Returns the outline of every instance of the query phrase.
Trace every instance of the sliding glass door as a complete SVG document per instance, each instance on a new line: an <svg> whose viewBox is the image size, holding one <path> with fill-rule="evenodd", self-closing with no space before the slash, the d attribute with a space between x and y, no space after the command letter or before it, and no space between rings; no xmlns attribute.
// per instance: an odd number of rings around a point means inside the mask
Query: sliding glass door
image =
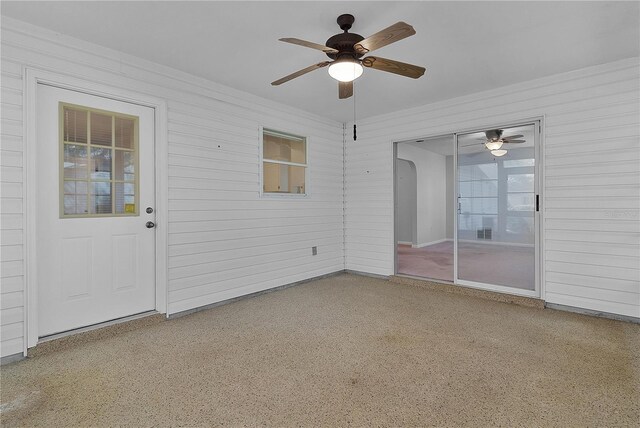
<svg viewBox="0 0 640 428"><path fill-rule="evenodd" d="M457 282L468 285L485 286L498 289L506 287L520 294L533 294L536 290L536 246L537 242L536 229L537 192L536 153L538 136L538 124L525 125L457 135L457 174L456 178L457 196L457 225L456 248Z"/></svg>

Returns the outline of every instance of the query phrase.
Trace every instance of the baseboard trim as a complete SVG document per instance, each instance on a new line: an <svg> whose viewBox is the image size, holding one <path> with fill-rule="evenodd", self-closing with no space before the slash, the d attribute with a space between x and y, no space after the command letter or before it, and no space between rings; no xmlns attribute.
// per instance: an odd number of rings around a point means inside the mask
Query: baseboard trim
<svg viewBox="0 0 640 428"><path fill-rule="evenodd" d="M355 270L351 270L345 269L343 272L347 274L350 274L362 276L374 278L388 280L390 279L390 276L387 276L383 275L364 272Z"/></svg>
<svg viewBox="0 0 640 428"><path fill-rule="evenodd" d="M497 245L517 247L534 248L534 244L527 244L511 242L507 242L496 240L465 240L461 239L457 242L462 243L482 244L487 245Z"/></svg>
<svg viewBox="0 0 640 428"><path fill-rule="evenodd" d="M165 315L152 311L98 324L45 337L35 346L28 349L27 354L29 358L47 354L97 340L114 336L121 333L134 330L165 321L166 319Z"/></svg>
<svg viewBox="0 0 640 428"><path fill-rule="evenodd" d="M438 244L444 242L448 241L449 240L445 238L443 239L437 240L429 242L413 245L411 246L414 248L423 248L429 246Z"/></svg>
<svg viewBox="0 0 640 428"><path fill-rule="evenodd" d="M256 297L265 294L282 290L313 281L327 278L339 275L344 274L346 270L341 270L317 276L287 284L236 297L205 305L171 314L167 318L171 320L195 313L242 300Z"/></svg>
<svg viewBox="0 0 640 428"><path fill-rule="evenodd" d="M640 318L636 317L622 315L600 311L558 304L550 303L545 303L545 308L550 309L564 311L584 315L597 317L626 322L637 324L640 324Z"/></svg>
<svg viewBox="0 0 640 428"><path fill-rule="evenodd" d="M23 353L15 353L17 354L8 355L0 358L0 366L1 366L19 361L20 361L26 358Z"/></svg>

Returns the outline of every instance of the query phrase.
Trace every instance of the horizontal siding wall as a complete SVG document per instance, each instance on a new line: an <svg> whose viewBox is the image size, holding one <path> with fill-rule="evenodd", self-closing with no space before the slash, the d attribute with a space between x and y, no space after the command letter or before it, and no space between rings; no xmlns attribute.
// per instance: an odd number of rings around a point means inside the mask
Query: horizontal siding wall
<svg viewBox="0 0 640 428"><path fill-rule="evenodd" d="M357 142L347 140L345 152L345 245L347 269L383 275L393 275L393 231L392 142L401 140L511 123L540 116L545 116L544 145L544 185L542 206L544 217L544 298L548 302L640 318L640 69L638 57L590 68L360 121Z"/></svg>
<svg viewBox="0 0 640 428"><path fill-rule="evenodd" d="M168 104L169 243L168 256L169 314L344 269L343 234L343 137L342 124L284 106L183 73L3 17L2 48L2 356L22 352L24 324L23 202L22 75L24 66L46 69L164 99ZM310 194L307 198L289 199L260 198L260 173L259 126L309 136ZM312 257L311 246L318 246L318 255Z"/></svg>
<svg viewBox="0 0 640 428"><path fill-rule="evenodd" d="M1 357L23 352L24 313L24 284L23 241L24 237L23 226L23 177L22 136L23 132L22 101L22 69L19 65L2 63L0 81L1 85L0 102L0 268L0 347Z"/></svg>

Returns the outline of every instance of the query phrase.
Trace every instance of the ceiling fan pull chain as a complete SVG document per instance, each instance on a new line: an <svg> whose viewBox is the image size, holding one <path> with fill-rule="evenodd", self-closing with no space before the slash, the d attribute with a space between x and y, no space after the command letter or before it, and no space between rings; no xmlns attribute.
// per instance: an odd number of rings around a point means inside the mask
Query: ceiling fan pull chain
<svg viewBox="0 0 640 428"><path fill-rule="evenodd" d="M353 135L353 139L355 142L357 138L356 131L356 97L355 86L355 82L353 82L353 92L354 112L354 116Z"/></svg>

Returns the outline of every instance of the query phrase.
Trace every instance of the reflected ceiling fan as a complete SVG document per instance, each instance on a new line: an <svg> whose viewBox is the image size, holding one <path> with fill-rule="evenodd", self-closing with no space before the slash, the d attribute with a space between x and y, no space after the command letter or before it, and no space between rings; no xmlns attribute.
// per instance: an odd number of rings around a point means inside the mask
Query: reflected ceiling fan
<svg viewBox="0 0 640 428"><path fill-rule="evenodd" d="M398 41L415 34L414 28L410 25L403 22L399 22L367 38L357 34L348 32L355 20L354 15L344 14L337 17L337 23L344 32L330 37L323 45L295 38L283 38L278 40L285 42L304 46L324 52L333 61L326 61L315 64L270 83L276 86L315 70L328 66L328 73L339 82L339 99L345 99L353 96L353 81L362 75L364 67L392 73L416 79L422 76L426 68L375 56L362 57L374 50Z"/></svg>
<svg viewBox="0 0 640 428"><path fill-rule="evenodd" d="M507 136L503 137L503 130L499 129L489 130L485 131L486 139L481 139L484 145L491 153L493 155L498 157L503 156L507 153L507 150L503 148L503 144L519 144L524 143L527 141L519 138L525 137L522 135L517 135Z"/></svg>

